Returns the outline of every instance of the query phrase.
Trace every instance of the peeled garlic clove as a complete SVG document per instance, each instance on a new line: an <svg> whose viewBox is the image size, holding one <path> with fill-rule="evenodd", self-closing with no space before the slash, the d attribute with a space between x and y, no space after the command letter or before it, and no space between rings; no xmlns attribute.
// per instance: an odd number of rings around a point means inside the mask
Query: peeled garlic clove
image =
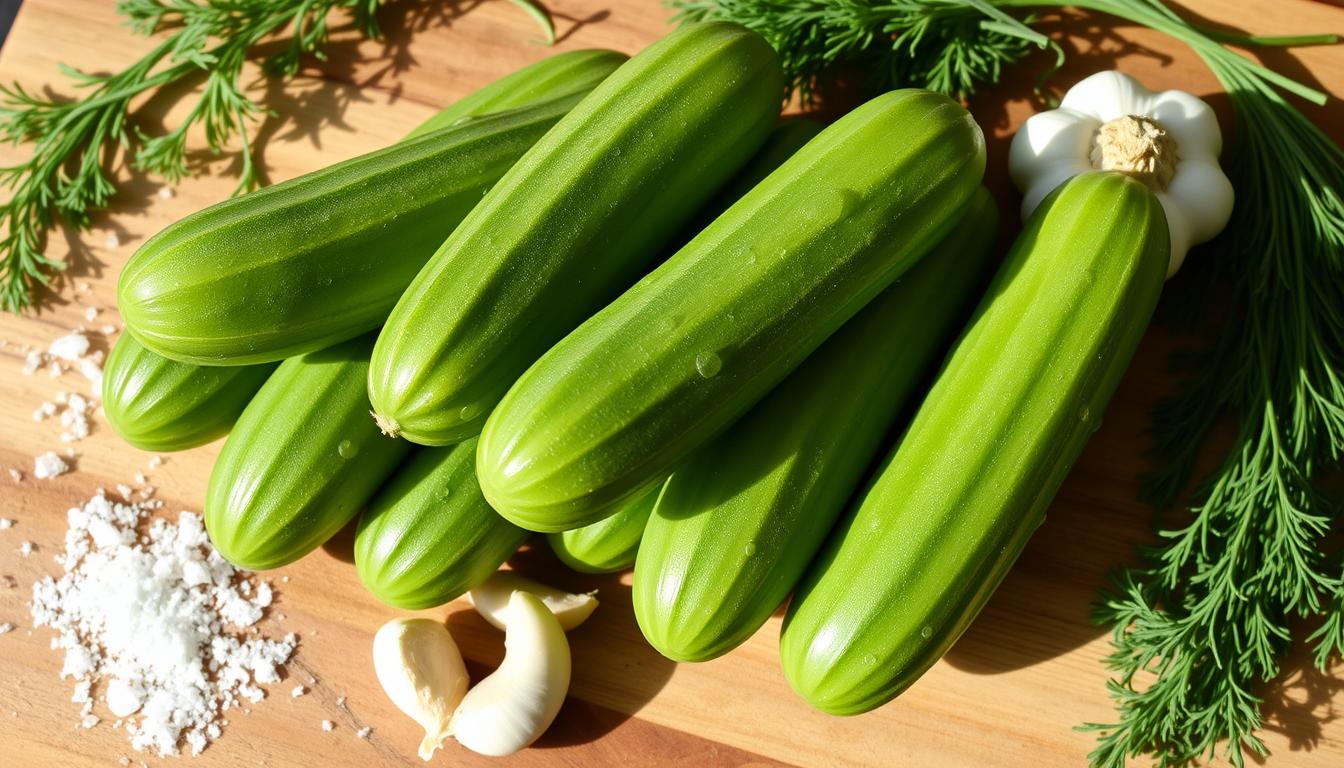
<svg viewBox="0 0 1344 768"><path fill-rule="evenodd" d="M510 595L507 609L506 652L502 664L466 694L452 717L450 733L466 748L483 755L502 756L512 754L534 742L552 723L566 696L570 680L571 660L568 643L559 620L540 599L527 591L517 590Z"/></svg>
<svg viewBox="0 0 1344 768"><path fill-rule="evenodd" d="M421 618L393 619L383 625L375 635L373 649L375 673L384 690L396 706L424 728L425 736L419 748L419 756L428 762L435 750L441 748L450 733L450 719L466 693L469 680L460 652L445 626L435 621Z"/></svg>
<svg viewBox="0 0 1344 768"><path fill-rule="evenodd" d="M597 606L596 592L581 594L568 593L507 571L498 571L469 592L467 596L479 614L498 629L507 629L506 614L514 591L525 591L537 597L555 616L565 631L575 628L588 618Z"/></svg>

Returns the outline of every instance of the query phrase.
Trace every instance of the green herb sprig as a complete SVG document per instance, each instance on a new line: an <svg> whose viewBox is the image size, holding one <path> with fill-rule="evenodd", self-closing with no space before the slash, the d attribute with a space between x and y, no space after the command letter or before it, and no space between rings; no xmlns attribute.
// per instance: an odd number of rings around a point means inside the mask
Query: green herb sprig
<svg viewBox="0 0 1344 768"><path fill-rule="evenodd" d="M119 0L117 9L134 31L147 36L167 33L148 53L120 72L94 75L62 67L81 95L75 100L32 93L20 85L0 86L0 141L34 144L32 155L24 162L0 169L0 182L11 194L0 208L0 306L11 312L30 306L35 286L49 284L51 271L62 269L64 263L43 254L47 234L60 220L80 230L90 227L90 213L105 206L117 190L110 168L125 151L132 167L175 182L188 174L188 134L194 126L202 126L208 151L223 153L236 137L241 141L241 169L237 193L253 189L261 183L247 135L265 112L241 84L244 65L262 44L279 43L278 50L261 61L265 74L289 79L297 74L305 57L322 58L330 37L332 17L344 17L351 26L372 39L380 34L375 14L383 0ZM203 87L186 116L165 134L152 136L127 123L133 99L169 85L203 80ZM549 15L532 0L513 0L540 24L550 43L556 39Z"/></svg>
<svg viewBox="0 0 1344 768"><path fill-rule="evenodd" d="M1219 242L1205 249L1206 281L1221 276L1232 285L1231 318L1183 394L1160 407L1156 427L1165 465L1148 486L1155 501L1171 503L1190 477L1196 453L1216 421L1229 414L1241 421L1228 458L1201 487L1186 527L1159 532L1163 544L1146 552L1141 566L1122 570L1098 609L1097 620L1114 626L1110 689L1118 711L1118 722L1083 726L1099 736L1089 760L1097 768L1118 768L1143 755L1155 756L1160 766L1180 766L1215 756L1220 743L1235 766L1243 765L1245 753L1266 754L1257 686L1276 677L1294 636L1293 617L1308 617L1321 622L1311 637L1320 669L1344 650L1344 554L1330 551L1330 537L1344 522L1339 502L1324 495L1318 481L1344 457L1344 152L1285 99L1284 92L1321 104L1325 95L1255 63L1227 46L1288 46L1337 43L1336 36L1246 37L1197 28L1157 0L1074 0L1066 5L1108 14L1160 31L1190 46L1209 66L1229 95L1237 115L1236 143L1226 155L1238 196L1232 223ZM1043 42L1030 17L1007 15L1062 7L1038 0L669 0L685 20L729 19L756 29L777 47L792 86L807 100L836 63L860 63L875 74L878 87L920 86L962 96L998 79L1000 71Z"/></svg>

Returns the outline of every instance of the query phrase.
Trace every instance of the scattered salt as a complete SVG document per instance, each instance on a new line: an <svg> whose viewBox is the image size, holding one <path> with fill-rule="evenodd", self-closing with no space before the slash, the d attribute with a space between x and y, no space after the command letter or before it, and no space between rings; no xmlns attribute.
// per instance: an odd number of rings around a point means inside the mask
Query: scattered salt
<svg viewBox="0 0 1344 768"><path fill-rule="evenodd" d="M147 483L147 479L145 475L141 472L137 472L133 478L134 484L142 486Z"/></svg>
<svg viewBox="0 0 1344 768"><path fill-rule="evenodd" d="M99 330L103 335L109 336L115 334L118 330L116 325L108 323L110 324L105 324L100 327Z"/></svg>
<svg viewBox="0 0 1344 768"><path fill-rule="evenodd" d="M27 353L25 357L25 362L22 371L25 375L31 375L37 371L42 365L44 361L42 353L36 350L32 350Z"/></svg>
<svg viewBox="0 0 1344 768"><path fill-rule="evenodd" d="M133 748L170 756L184 750L196 755L221 734L223 711L266 696L256 684L279 681L278 667L288 660L298 642L292 634L278 640L242 636L226 627L248 628L262 618L262 607L243 595L238 586L246 581L210 544L200 517L183 511L174 524L159 518L143 522L158 502L118 503L99 493L82 506L69 510L61 579L46 578L33 585L32 612L35 626L50 626L58 633L52 645L66 653L61 676L76 679L76 694L86 697L93 682L106 680L105 701L112 714L125 719L125 728ZM98 721L86 700L81 724L92 728Z"/></svg>
<svg viewBox="0 0 1344 768"><path fill-rule="evenodd" d="M90 306L85 308L84 317L87 322L93 322L97 317L100 311L97 307Z"/></svg>
<svg viewBox="0 0 1344 768"><path fill-rule="evenodd" d="M14 624L6 622L4 623L0 623L0 634L6 634L14 630Z"/></svg>
<svg viewBox="0 0 1344 768"><path fill-rule="evenodd" d="M13 527L15 523L14 519L4 518L0 518L0 530L7 530Z"/></svg>
<svg viewBox="0 0 1344 768"><path fill-rule="evenodd" d="M20 483L23 479L23 472L16 468L11 467L8 470L9 475L15 483Z"/></svg>
<svg viewBox="0 0 1344 768"><path fill-rule="evenodd" d="M321 721L321 726L322 730L326 732L330 732L334 730L335 726L334 722L327 720Z"/></svg>
<svg viewBox="0 0 1344 768"><path fill-rule="evenodd" d="M103 374L103 370L101 364L100 359L84 358L78 362L78 369L81 375L90 383L92 391L96 393L101 391Z"/></svg>
<svg viewBox="0 0 1344 768"><path fill-rule="evenodd" d="M88 292L90 289L90 284L86 281L82 281L77 284L76 288L77 292L84 293Z"/></svg>
<svg viewBox="0 0 1344 768"><path fill-rule="evenodd" d="M68 471L69 467L64 460L54 452L48 451L34 458L34 476L39 479L47 479L59 476Z"/></svg>
<svg viewBox="0 0 1344 768"><path fill-rule="evenodd" d="M149 459L148 466L151 470L155 469L162 465L164 461L162 457L158 455L154 455Z"/></svg>
<svg viewBox="0 0 1344 768"><path fill-rule="evenodd" d="M72 362L82 359L89 352L89 340L83 333L76 331L55 340L48 346L48 354L55 358Z"/></svg>
<svg viewBox="0 0 1344 768"><path fill-rule="evenodd" d="M105 239L105 244L107 248L114 249L120 246L120 240L116 233L109 233Z"/></svg>
<svg viewBox="0 0 1344 768"><path fill-rule="evenodd" d="M294 687L291 691L291 697L297 698L303 696L306 692L307 694L307 690L304 686L300 685Z"/></svg>
<svg viewBox="0 0 1344 768"><path fill-rule="evenodd" d="M162 199L171 199L176 196L173 188L167 185L160 187L157 194Z"/></svg>
<svg viewBox="0 0 1344 768"><path fill-rule="evenodd" d="M365 726L356 731L356 736L361 739L367 739L372 731L371 727Z"/></svg>
<svg viewBox="0 0 1344 768"><path fill-rule="evenodd" d="M60 440L64 442L73 442L81 440L88 436L89 432L88 412L92 410L92 404L85 398L78 394L71 394L67 397L65 408L60 415L60 422L64 430L60 436Z"/></svg>
<svg viewBox="0 0 1344 768"><path fill-rule="evenodd" d="M38 548L32 542L24 541L19 545L19 553L24 557L29 557Z"/></svg>

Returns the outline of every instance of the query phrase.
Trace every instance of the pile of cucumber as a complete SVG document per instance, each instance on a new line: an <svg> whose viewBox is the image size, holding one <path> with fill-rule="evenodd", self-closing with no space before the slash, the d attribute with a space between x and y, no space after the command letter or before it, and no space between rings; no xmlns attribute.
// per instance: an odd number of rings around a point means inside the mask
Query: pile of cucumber
<svg viewBox="0 0 1344 768"><path fill-rule="evenodd" d="M122 271L118 298L127 329L109 359L103 402L111 424L134 446L178 451L229 434L210 477L204 515L214 546L241 568L276 568L306 555L359 515L354 554L360 579L381 601L410 610L446 603L482 581L538 530L567 565L588 573L634 568L634 612L647 640L670 659L698 661L724 654L750 636L793 594L780 641L785 675L814 707L842 715L870 710L895 696L934 663L969 624L1017 556L1100 417L1151 315L1167 268L1168 237L1161 207L1145 186L1117 173L1089 173L1066 183L1040 207L993 276L998 212L981 184L986 154L981 130L961 105L925 90L883 94L829 125L779 118L784 85L775 52L756 33L729 23L687 25L630 59L610 51L567 52L525 68L450 107L396 145L197 212L150 238Z"/></svg>

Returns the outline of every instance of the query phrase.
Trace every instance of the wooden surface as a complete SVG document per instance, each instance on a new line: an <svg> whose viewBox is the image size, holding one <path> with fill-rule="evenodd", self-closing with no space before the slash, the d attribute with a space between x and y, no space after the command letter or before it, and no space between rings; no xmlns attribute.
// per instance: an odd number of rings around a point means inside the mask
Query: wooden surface
<svg viewBox="0 0 1344 768"><path fill-rule="evenodd" d="M1149 511L1133 498L1144 461L1146 410L1173 383L1161 373L1174 340L1152 331L1098 431L1031 544L981 617L945 659L905 696L869 715L843 719L811 712L788 688L777 667L778 616L749 642L726 658L700 665L673 665L645 646L630 613L628 577L590 578L562 572L545 550L521 554L514 565L573 588L599 588L603 606L573 637L573 693L553 728L538 745L500 764L549 765L1080 766L1093 741L1072 726L1113 718L1105 692L1103 629L1088 624L1088 608L1108 569L1149 538ZM124 733L103 726L84 732L47 629L33 630L26 605L32 580L55 570L66 510L101 487L128 481L149 457L124 445L100 422L78 448L76 471L52 481L32 480L32 456L60 445L52 422L33 423L30 412L59 389L84 391L80 377L21 376L17 344L41 347L81 323L85 304L105 310L93 327L115 320L114 285L119 268L143 239L176 218L225 197L234 184L231 158L205 159L209 172L161 198L159 182L130 174L115 207L82 240L55 235L51 252L71 259L68 277L36 314L0 317L0 440L0 467L21 467L28 477L15 485L0 471L0 515L19 522L0 534L0 575L13 575L18 587L0 590L0 620L18 627L0 638L0 763L10 766L108 766L124 755L153 764L163 762L131 751ZM361 43L339 33L330 60L282 91L271 87L268 104L280 115L263 125L259 142L270 178L281 180L390 143L442 105L546 53L530 20L509 3L392 2L383 12L387 41ZM302 643L283 683L248 715L234 715L223 737L190 765L415 765L416 729L380 693L368 662L371 633L394 613L362 591L350 562L348 537L275 574L283 622L266 621L264 632L298 632ZM69 92L56 73L58 61L93 70L118 68L146 49L146 42L117 28L110 0L27 0L0 55L0 79ZM1209 97L1227 119L1227 105L1211 75L1179 44L1154 34L1078 13L1050 21L1051 30L1069 33L1070 66L1051 82L1064 86L1088 72L1119 65L1155 88L1178 86ZM1267 688L1269 766L1344 765L1344 722L1333 718L1344 705L1344 672L1329 676L1295 669L1284 684ZM610 47L633 53L665 32L668 12L651 0L556 0L551 3L562 38L559 48ZM1268 33L1344 31L1344 10L1298 0L1191 0L1204 16ZM1006 139L1014 125L1039 106L1031 100L1032 66L1002 87L975 98L972 107L990 135L990 180L1008 212L1017 202L1004 181ZM150 477L170 510L199 509L217 444L171 457ZM459 603L426 614L446 617L478 676L502 655L501 636ZM1271 58L1279 70L1344 96L1344 49L1313 49ZM1308 113L1341 138L1344 117L1337 102ZM490 762L451 745L438 763L474 765ZM183 108L157 98L142 113L148 124ZM286 692L316 676L311 694L292 700ZM10 164L26 150L3 148L0 162ZM16 553L25 539L39 546L30 559ZM353 735L363 723L374 727L367 742ZM92 294L75 296L74 287L85 280ZM322 719L335 720L335 732L322 732Z"/></svg>

